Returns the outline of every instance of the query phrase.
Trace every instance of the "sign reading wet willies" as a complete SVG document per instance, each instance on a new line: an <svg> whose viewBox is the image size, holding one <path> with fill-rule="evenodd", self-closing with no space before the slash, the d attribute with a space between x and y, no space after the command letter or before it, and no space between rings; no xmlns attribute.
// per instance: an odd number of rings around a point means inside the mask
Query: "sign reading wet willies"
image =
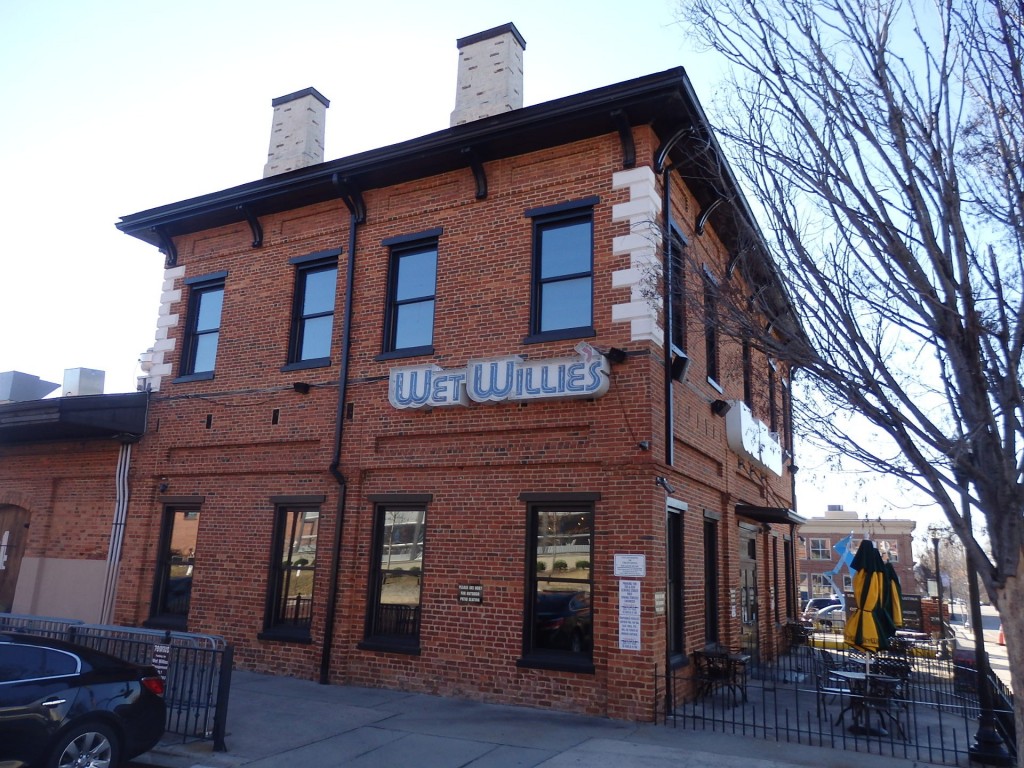
<svg viewBox="0 0 1024 768"><path fill-rule="evenodd" d="M523 401L562 398L593 398L603 396L609 389L609 364L606 357L588 344L582 342L574 347L579 357L530 361L519 356L474 360L469 361L465 368L444 369L434 364L393 368L389 377L389 400L393 407L400 409L467 405L471 402Z"/></svg>

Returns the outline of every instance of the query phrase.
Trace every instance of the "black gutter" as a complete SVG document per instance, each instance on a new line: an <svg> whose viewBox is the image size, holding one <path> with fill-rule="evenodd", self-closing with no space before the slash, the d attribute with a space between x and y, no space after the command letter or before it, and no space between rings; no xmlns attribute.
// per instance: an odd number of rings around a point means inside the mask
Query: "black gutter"
<svg viewBox="0 0 1024 768"><path fill-rule="evenodd" d="M339 491L330 559L330 580L320 667L319 684L328 685L339 589L338 585L347 491L347 481L340 470L351 341L351 320L353 303L357 226L365 222L365 207L360 194L346 189L341 177L335 176L332 181L336 187L343 188L342 197L350 212L345 304L343 314L342 346L340 364L338 399L334 440L334 452L329 471L338 484Z"/></svg>

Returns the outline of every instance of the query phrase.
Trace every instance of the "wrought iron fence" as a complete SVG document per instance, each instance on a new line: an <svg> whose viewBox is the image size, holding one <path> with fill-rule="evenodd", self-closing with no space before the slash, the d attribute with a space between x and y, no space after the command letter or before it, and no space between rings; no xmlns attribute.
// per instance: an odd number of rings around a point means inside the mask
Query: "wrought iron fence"
<svg viewBox="0 0 1024 768"><path fill-rule="evenodd" d="M111 654L127 661L155 666L165 678L165 700L167 708L166 732L188 739L212 740L215 751L226 751L225 739L227 711L233 662L233 648L218 636L107 625L91 625L73 620L23 615L0 614L0 630L25 632L69 641Z"/></svg>
<svg viewBox="0 0 1024 768"><path fill-rule="evenodd" d="M693 663L668 670L656 669L655 720L676 727L710 730L767 739L884 755L948 765L967 765L980 711L974 670L956 664L947 649L935 643L916 643L897 654L868 657L846 649L819 649L811 645L799 645L771 662L751 662L742 680L745 696L739 697L727 686L698 686ZM993 678L996 721L1010 755L1015 757L1013 696L998 679ZM887 697L880 697L867 690L850 686L850 681L872 676L899 681ZM697 698L698 687L708 694Z"/></svg>

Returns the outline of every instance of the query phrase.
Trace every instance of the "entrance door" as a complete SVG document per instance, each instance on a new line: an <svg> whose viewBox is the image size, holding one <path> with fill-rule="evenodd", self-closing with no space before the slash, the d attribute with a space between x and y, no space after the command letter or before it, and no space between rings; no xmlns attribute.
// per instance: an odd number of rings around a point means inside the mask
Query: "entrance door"
<svg viewBox="0 0 1024 768"><path fill-rule="evenodd" d="M740 616L741 620L740 641L742 650L758 659L758 606L756 556L756 533L740 530L740 555L739 559L740 571Z"/></svg>
<svg viewBox="0 0 1024 768"><path fill-rule="evenodd" d="M193 568L197 543L200 512L197 508L175 508L169 507L165 509L159 559L157 567L149 625L182 630L186 629L192 590Z"/></svg>
<svg viewBox="0 0 1024 768"><path fill-rule="evenodd" d="M2 506L0 510L0 612L11 612L13 605L20 567L28 535L30 514L28 510L12 506Z"/></svg>

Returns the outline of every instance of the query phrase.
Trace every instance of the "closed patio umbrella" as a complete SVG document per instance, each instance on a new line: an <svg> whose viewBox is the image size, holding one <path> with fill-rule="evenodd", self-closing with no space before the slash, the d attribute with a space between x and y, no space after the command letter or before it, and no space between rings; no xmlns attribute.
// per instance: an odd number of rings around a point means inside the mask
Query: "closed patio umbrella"
<svg viewBox="0 0 1024 768"><path fill-rule="evenodd" d="M872 653L889 648L890 641L895 634L897 626L902 624L901 596L899 582L892 565L885 562L872 542L866 539L861 542L850 568L855 571L853 582L856 607L845 629L845 639L848 644L866 653Z"/></svg>

